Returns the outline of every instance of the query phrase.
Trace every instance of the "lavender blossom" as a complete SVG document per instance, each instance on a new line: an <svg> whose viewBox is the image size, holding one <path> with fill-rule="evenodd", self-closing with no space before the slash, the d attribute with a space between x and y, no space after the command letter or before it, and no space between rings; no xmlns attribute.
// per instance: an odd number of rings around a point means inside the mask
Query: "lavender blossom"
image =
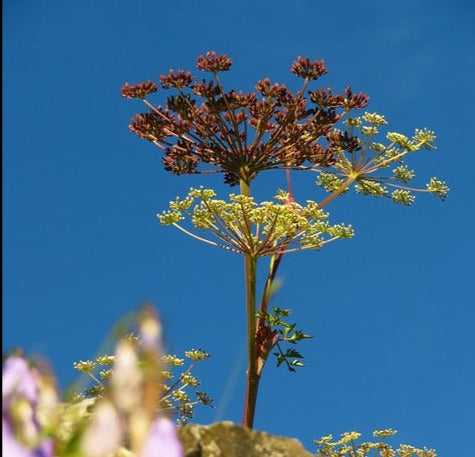
<svg viewBox="0 0 475 457"><path fill-rule="evenodd" d="M182 445L178 439L174 423L170 420L163 417L159 417L153 423L149 434L139 455L139 457L183 457L184 455Z"/></svg>
<svg viewBox="0 0 475 457"><path fill-rule="evenodd" d="M37 379L25 360L19 356L12 356L5 361L2 376L2 454L8 457L53 457L53 441L50 439L40 440L41 426L38 420L37 412L39 393Z"/></svg>

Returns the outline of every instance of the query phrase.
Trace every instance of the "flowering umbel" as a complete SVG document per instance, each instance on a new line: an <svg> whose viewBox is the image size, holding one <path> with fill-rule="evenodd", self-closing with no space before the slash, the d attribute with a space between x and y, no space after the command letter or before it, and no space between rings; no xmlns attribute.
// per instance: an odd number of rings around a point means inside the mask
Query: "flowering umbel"
<svg viewBox="0 0 475 457"><path fill-rule="evenodd" d="M352 226L330 225L323 210L329 203L352 188L359 194L388 198L407 207L415 201L415 192L427 192L445 200L449 189L445 183L433 176L424 188L411 186L416 173L404 162L416 151L434 149L435 133L427 129L416 129L412 138L394 131L380 132L387 124L385 117L377 113L357 113L367 105L369 97L363 93L356 93L348 86L343 93L334 93L331 88L316 88L309 91L309 84L328 73L324 60L312 60L299 56L290 69L291 73L303 80L301 88L293 93L286 85L273 82L267 77L257 82L254 92L224 90L219 74L230 69L232 62L229 57L211 51L197 59L196 68L212 74L211 79L198 79L188 71L179 70L160 76L161 88L175 91L160 105L154 105L144 96L156 89L150 81L134 86L122 86L122 96L129 98L134 94L148 107L148 111L134 117L128 128L141 138L149 140L162 150L165 169L176 174L223 173L227 184L240 186L240 195L230 194L228 200L219 200L212 189L191 189L186 198L170 201L170 209L158 215L161 224L174 226L195 239L244 256L248 350L248 365L243 424L252 428L260 376L269 354L276 348L277 365L286 365L292 371L302 365L300 353L294 349L281 350L280 342L294 344L308 336L283 320L291 311L275 308L269 313L269 304L275 290L276 274L283 256L288 253L308 249L318 249L334 239L353 237ZM256 202L251 194L251 182L264 170L285 169L289 192L279 191L275 201ZM294 199L290 176L291 170L305 170L317 173L316 184L329 193L319 201L307 200L304 206ZM257 301L257 262L263 258L268 258L269 266L260 301Z"/></svg>
<svg viewBox="0 0 475 457"><path fill-rule="evenodd" d="M331 95L331 89L306 93L308 83L324 75L327 71L323 60L311 61L307 58L299 57L292 65L291 72L304 80L301 89L294 94L285 85L271 84L269 77L257 82L255 92L247 93L225 90L217 73L229 70L233 62L229 57L211 52L197 58L196 67L200 70L212 73L212 79L199 81L190 72L170 70L168 74L159 76L162 89L174 89L176 93L166 98L164 105L155 106L144 97L157 91L158 86L150 81L130 86L127 82L122 88L122 97L142 99L149 111L136 115L129 126L130 130L142 138L152 142L164 152L163 161L165 169L176 174L193 173L223 173L228 184L235 185L242 180L248 183L264 170L277 168L326 167L335 164L335 147L341 148L342 143L334 144L331 134L336 123L351 110L365 107L368 99L363 93L354 95L348 87L345 94Z"/></svg>
<svg viewBox="0 0 475 457"><path fill-rule="evenodd" d="M376 457L437 457L436 451L425 447L421 449L410 445L401 444L396 448L386 442L387 439L397 434L397 431L392 429L386 429L382 430L375 430L372 436L380 440L374 441L357 442L361 435L359 432L346 432L342 434L339 440L333 441L333 435L328 435L313 441L317 446L316 457L365 457L369 456Z"/></svg>
<svg viewBox="0 0 475 457"><path fill-rule="evenodd" d="M318 208L316 202L308 201L306 207L294 202L288 202L289 194L282 191L275 197L276 201L257 204L251 196L230 194L229 202L213 198L217 195L210 189L192 189L185 199L170 202L170 209L157 216L163 225L173 225L189 235L209 244L223 248L233 252L250 255L256 258L298 251L306 249L318 249L327 243L340 238L350 238L354 235L351 226L340 225L330 225L327 220L328 215ZM212 236L208 238L201 237L182 227L181 222L187 218L191 219L194 229L207 231Z"/></svg>

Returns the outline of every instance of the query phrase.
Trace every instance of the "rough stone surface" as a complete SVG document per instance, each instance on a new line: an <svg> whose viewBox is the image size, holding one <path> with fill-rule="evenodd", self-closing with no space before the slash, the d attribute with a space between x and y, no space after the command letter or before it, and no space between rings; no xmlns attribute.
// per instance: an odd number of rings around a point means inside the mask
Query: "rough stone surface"
<svg viewBox="0 0 475 457"><path fill-rule="evenodd" d="M179 427L179 437L183 444L185 452L185 457L310 457L315 456L304 449L301 443L296 439L274 436L267 433L244 428L231 422L220 422L207 426L190 424Z"/></svg>

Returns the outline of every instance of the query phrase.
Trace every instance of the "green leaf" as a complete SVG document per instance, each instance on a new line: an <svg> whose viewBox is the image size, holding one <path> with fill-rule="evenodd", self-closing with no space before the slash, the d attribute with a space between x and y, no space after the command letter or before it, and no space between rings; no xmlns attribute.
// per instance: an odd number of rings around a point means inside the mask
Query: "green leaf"
<svg viewBox="0 0 475 457"><path fill-rule="evenodd" d="M304 358L299 352L294 349L290 349L290 348L286 350L285 355L286 358Z"/></svg>

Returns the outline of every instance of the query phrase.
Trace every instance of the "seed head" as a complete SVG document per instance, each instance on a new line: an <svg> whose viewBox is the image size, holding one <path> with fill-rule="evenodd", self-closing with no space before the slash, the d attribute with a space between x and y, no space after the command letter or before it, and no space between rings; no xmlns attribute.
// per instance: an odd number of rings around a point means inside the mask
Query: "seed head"
<svg viewBox="0 0 475 457"><path fill-rule="evenodd" d="M299 55L297 60L292 63L291 72L299 77L306 78L310 80L315 80L329 72L325 67L324 60L314 60L312 63L309 58L304 58Z"/></svg>
<svg viewBox="0 0 475 457"><path fill-rule="evenodd" d="M215 51L208 51L205 56L201 55L197 58L196 63L196 67L201 70L216 73L216 72L225 71L229 70L232 64L232 60L224 54L218 56Z"/></svg>
<svg viewBox="0 0 475 457"><path fill-rule="evenodd" d="M126 98L135 98L144 99L148 94L152 93L157 92L158 88L157 84L154 83L149 80L149 81L132 85L127 82L121 87L121 95Z"/></svg>

